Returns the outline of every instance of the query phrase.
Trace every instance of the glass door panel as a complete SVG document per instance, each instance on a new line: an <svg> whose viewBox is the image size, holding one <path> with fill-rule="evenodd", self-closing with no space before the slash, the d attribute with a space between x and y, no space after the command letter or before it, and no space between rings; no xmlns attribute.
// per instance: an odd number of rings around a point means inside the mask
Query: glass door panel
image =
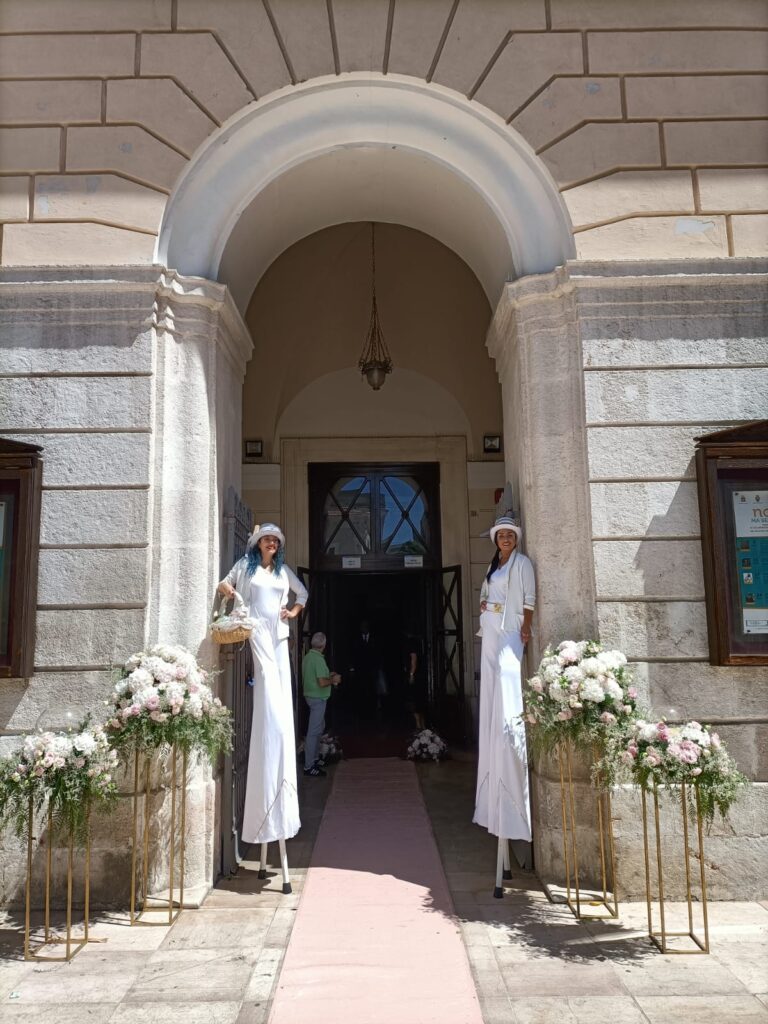
<svg viewBox="0 0 768 1024"><path fill-rule="evenodd" d="M431 464L387 465L312 464L309 468L311 530L311 559L313 569L342 569L379 570L411 568L435 568L440 565L439 492L439 466Z"/></svg>

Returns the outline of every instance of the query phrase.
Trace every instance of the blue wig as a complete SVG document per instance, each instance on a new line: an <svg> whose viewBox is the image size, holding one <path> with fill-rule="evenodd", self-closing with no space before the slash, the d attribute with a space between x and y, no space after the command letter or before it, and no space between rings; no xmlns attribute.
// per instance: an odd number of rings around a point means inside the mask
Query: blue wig
<svg viewBox="0 0 768 1024"><path fill-rule="evenodd" d="M257 542L247 553L248 562L246 571L248 577L252 577L258 567L262 565L262 556ZM272 561L273 570L276 575L280 575L285 559L285 552L282 544L280 544L276 552Z"/></svg>

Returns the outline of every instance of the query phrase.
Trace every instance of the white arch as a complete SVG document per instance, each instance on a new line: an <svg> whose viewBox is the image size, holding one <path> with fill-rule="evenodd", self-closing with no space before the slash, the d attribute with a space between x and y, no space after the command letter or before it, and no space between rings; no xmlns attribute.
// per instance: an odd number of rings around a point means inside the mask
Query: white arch
<svg viewBox="0 0 768 1024"><path fill-rule="evenodd" d="M157 261L184 274L227 281L240 308L246 306L256 282L280 253L300 238L335 223L356 220L379 220L405 224L426 232L456 251L475 271L494 308L506 279L551 270L575 254L567 210L546 168L520 136L490 111L443 87L400 76L365 73L321 78L276 92L238 112L203 144L186 168L167 205L156 252Z"/></svg>

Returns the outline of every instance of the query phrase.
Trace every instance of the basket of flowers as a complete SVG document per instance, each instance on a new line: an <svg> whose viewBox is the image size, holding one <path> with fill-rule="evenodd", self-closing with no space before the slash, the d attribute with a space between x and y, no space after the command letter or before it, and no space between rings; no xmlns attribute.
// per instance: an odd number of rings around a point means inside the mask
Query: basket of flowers
<svg viewBox="0 0 768 1024"><path fill-rule="evenodd" d="M220 645L242 643L250 638L253 627L253 620L249 617L247 608L240 594L235 592L233 600L233 606L230 612L226 611L228 598L223 597L214 615L211 627L211 635L213 640Z"/></svg>

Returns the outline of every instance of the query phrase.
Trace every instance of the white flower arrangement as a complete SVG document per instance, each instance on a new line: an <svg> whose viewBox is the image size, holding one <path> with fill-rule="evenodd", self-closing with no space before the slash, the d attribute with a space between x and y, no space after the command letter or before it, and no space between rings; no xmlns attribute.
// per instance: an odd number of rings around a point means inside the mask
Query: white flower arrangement
<svg viewBox="0 0 768 1024"><path fill-rule="evenodd" d="M439 761L447 753L447 745L435 732L429 729L424 729L415 735L407 750L407 759Z"/></svg>
<svg viewBox="0 0 768 1024"><path fill-rule="evenodd" d="M114 686L107 727L116 746L148 749L175 743L185 749L204 749L212 759L220 749L229 749L231 742L231 715L214 694L208 682L209 674L200 667L192 654L180 646L157 644L148 651L133 655L119 671L120 675Z"/></svg>
<svg viewBox="0 0 768 1024"><path fill-rule="evenodd" d="M327 763L343 758L343 752L339 738L330 734L324 734L320 737L318 752L320 759Z"/></svg>
<svg viewBox="0 0 768 1024"><path fill-rule="evenodd" d="M534 741L549 749L562 740L598 742L617 732L623 734L636 715L637 691L632 687L624 653L614 650L604 650L600 644L592 640L562 642L556 649L547 647L536 675L528 681L525 697L525 720L534 727Z"/></svg>
<svg viewBox="0 0 768 1024"><path fill-rule="evenodd" d="M738 770L717 733L694 720L679 726L668 725L665 721L653 722L638 718L633 724L621 754L621 761L630 771L634 781L644 788L650 788L654 783L658 786L672 786L686 783L698 791L702 816L710 822L716 809L724 818L732 803L738 798L747 780Z"/></svg>
<svg viewBox="0 0 768 1024"><path fill-rule="evenodd" d="M45 731L27 735L18 750L0 762L0 825L12 823L17 835L22 835L26 829L30 797L37 812L47 800L53 819L58 825L78 838L82 838L90 808L95 804L111 806L118 795L114 775L118 758L102 726L91 726L87 719L75 731L65 732Z"/></svg>

